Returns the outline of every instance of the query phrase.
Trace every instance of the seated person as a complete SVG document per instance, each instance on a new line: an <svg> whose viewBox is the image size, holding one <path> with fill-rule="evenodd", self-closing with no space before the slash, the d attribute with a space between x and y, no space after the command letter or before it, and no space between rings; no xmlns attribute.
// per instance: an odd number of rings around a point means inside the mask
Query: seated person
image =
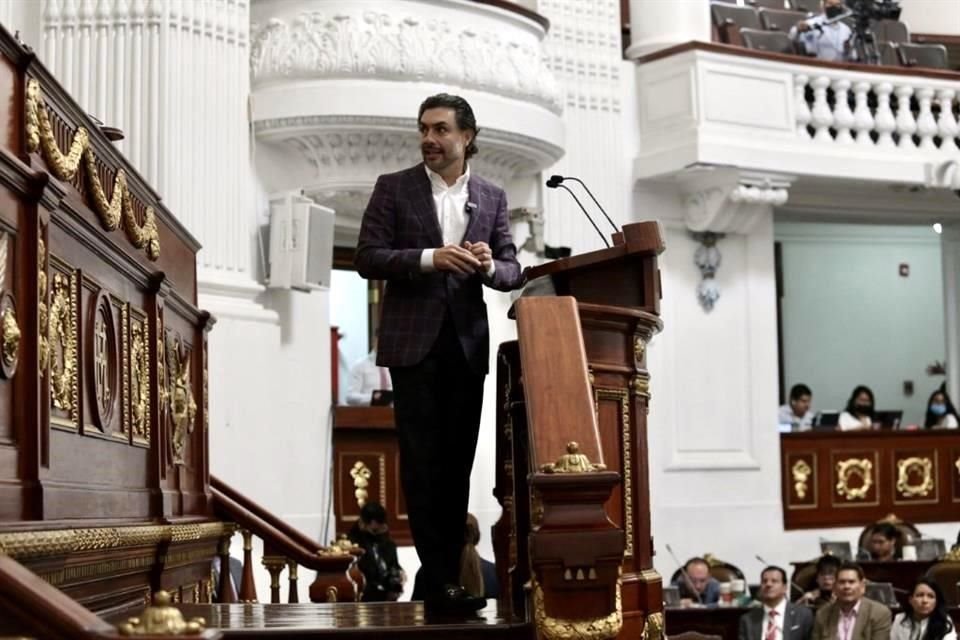
<svg viewBox="0 0 960 640"><path fill-rule="evenodd" d="M864 597L867 582L862 567L853 563L844 563L838 570L834 590L836 597L833 602L820 608L816 613L813 633L812 637L818 640L833 639L868 640L890 640L891 622L890 609L880 603Z"/></svg>
<svg viewBox="0 0 960 640"><path fill-rule="evenodd" d="M778 423L782 425L790 425L792 431L807 431L811 429L814 417L814 413L811 408L812 398L812 392L806 384L798 384L791 387L789 403L781 406L779 410Z"/></svg>
<svg viewBox="0 0 960 640"><path fill-rule="evenodd" d="M845 9L842 0L823 0L822 5L823 10L821 14L799 21L791 29L789 33L791 40L802 44L807 54L822 60L833 61L848 61L856 59L856 53L852 50L850 45L852 30L847 24L839 20L832 21L845 13Z"/></svg>
<svg viewBox="0 0 960 640"><path fill-rule="evenodd" d="M348 392L346 400L347 404L359 406L370 405L373 392L380 390L392 390L392 383L388 368L376 366L376 339L375 337L373 348L368 355L353 365L350 370L349 377Z"/></svg>
<svg viewBox="0 0 960 640"><path fill-rule="evenodd" d="M957 640L957 634L947 610L947 605L942 590L936 582L925 577L919 580L912 590L903 612L896 614L892 623L890 640Z"/></svg>
<svg viewBox="0 0 960 640"><path fill-rule="evenodd" d="M389 536L385 508L377 502L368 502L361 508L359 518L348 534L348 538L364 550L364 554L358 559L357 566L365 578L364 590L360 599L366 602L395 601L401 596L406 577L398 561L396 544Z"/></svg>
<svg viewBox="0 0 960 640"><path fill-rule="evenodd" d="M499 586L495 564L481 557L475 548L480 539L480 531L478 522L474 514L468 513L465 526L464 540L465 544L461 557L460 578L460 583L470 595L487 599L496 599L499 595ZM423 600L421 572L418 568L415 578L412 600Z"/></svg>
<svg viewBox="0 0 960 640"><path fill-rule="evenodd" d="M786 573L782 568L775 566L768 566L761 573L760 599L763 607L755 607L740 617L739 625L738 640L766 640L772 638L779 638L783 640L809 640L814 620L813 615L807 607L789 602L787 596L789 587Z"/></svg>
<svg viewBox="0 0 960 640"><path fill-rule="evenodd" d="M831 555L823 555L816 563L816 579L817 589L806 592L799 601L816 609L835 600L833 590L837 572L842 563L840 559Z"/></svg>
<svg viewBox="0 0 960 640"><path fill-rule="evenodd" d="M688 560L684 566L684 570L672 584L678 587L681 598L681 605L688 606L695 604L712 605L718 603L720 594L720 586L718 581L711 576L707 561L699 557L695 557Z"/></svg>
<svg viewBox="0 0 960 640"><path fill-rule="evenodd" d="M838 428L842 431L869 429L873 428L875 413L875 405L873 392L866 386L860 385L853 390L845 410L840 414Z"/></svg>
<svg viewBox="0 0 960 640"><path fill-rule="evenodd" d="M872 561L892 561L900 559L900 551L899 547L900 533L899 529L893 524L889 522L883 522L873 525L867 544L867 550Z"/></svg>
<svg viewBox="0 0 960 640"><path fill-rule="evenodd" d="M928 429L935 428L943 428L956 429L960 424L957 411L945 390L944 384L929 397L924 427Z"/></svg>

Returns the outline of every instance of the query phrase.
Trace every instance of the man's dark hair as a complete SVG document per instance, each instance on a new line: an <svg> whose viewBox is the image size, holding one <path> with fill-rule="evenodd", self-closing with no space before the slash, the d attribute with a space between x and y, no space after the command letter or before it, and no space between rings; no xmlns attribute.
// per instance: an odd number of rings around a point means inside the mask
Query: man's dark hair
<svg viewBox="0 0 960 640"><path fill-rule="evenodd" d="M887 522L879 523L873 525L870 536L879 534L888 540L899 540L900 536L899 529L894 524Z"/></svg>
<svg viewBox="0 0 960 640"><path fill-rule="evenodd" d="M865 580L865 574L862 568L859 564L852 562L844 562L839 566L837 573L838 574L844 571L854 571L857 575L859 580L861 581Z"/></svg>
<svg viewBox="0 0 960 640"><path fill-rule="evenodd" d="M807 385L803 384L796 384L791 388L790 395L790 401L794 401L800 399L803 395L812 396L812 391Z"/></svg>
<svg viewBox="0 0 960 640"><path fill-rule="evenodd" d="M387 519L385 508L378 502L372 501L370 502L366 502L362 508L361 508L359 516L361 521L368 524L374 521L382 523L386 523Z"/></svg>
<svg viewBox="0 0 960 640"><path fill-rule="evenodd" d="M777 572L781 575L782 583L786 585L788 583L786 571L782 568L778 566L771 565L764 568L760 575L762 581L765 574L769 572Z"/></svg>
<svg viewBox="0 0 960 640"><path fill-rule="evenodd" d="M449 108L454 110L457 127L462 130L472 130L474 135L465 150L465 156L467 160L478 152L478 148L476 144L476 138L479 132L473 110L467 101L459 96L445 93L441 93L429 97L420 105L418 116L418 123L426 110L437 108Z"/></svg>
<svg viewBox="0 0 960 640"><path fill-rule="evenodd" d="M819 558L816 564L816 571L818 575L826 573L836 573L843 562L835 556L827 554Z"/></svg>

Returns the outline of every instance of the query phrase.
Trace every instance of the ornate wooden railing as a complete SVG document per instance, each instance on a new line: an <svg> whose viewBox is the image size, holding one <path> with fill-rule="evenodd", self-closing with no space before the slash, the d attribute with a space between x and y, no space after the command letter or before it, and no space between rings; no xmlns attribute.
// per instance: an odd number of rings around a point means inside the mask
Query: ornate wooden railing
<svg viewBox="0 0 960 640"><path fill-rule="evenodd" d="M256 534L263 542L262 564L271 575L271 603L281 603L281 589L280 578L284 569L288 569L288 603L298 603L298 567L303 567L318 573L309 590L311 602L355 602L362 591L362 576L355 567L356 558L363 552L343 540L326 547L319 544L217 478L211 475L210 486L213 509L219 517L237 523L244 540L243 574L238 594L233 594L228 571L220 571L221 602L257 602L255 582L252 537ZM229 566L229 540L221 542L219 553L221 568Z"/></svg>

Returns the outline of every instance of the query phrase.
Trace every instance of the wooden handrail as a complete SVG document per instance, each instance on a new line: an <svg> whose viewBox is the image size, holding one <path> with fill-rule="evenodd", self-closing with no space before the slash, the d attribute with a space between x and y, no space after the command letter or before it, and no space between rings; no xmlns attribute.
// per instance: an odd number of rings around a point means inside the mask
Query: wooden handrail
<svg viewBox="0 0 960 640"><path fill-rule="evenodd" d="M13 623L17 633L24 633L47 640L117 640L123 637L116 628L8 556L0 555L0 620L5 624ZM217 640L223 636L218 630L208 630L200 635L191 636L203 640ZM8 634L8 628L0 624L0 634ZM159 637L146 635L138 638L155 639Z"/></svg>

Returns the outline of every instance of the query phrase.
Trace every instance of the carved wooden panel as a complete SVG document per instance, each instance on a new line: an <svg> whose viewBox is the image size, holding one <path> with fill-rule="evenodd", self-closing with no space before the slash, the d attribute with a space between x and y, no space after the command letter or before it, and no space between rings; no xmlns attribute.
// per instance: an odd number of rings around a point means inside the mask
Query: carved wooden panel
<svg viewBox="0 0 960 640"><path fill-rule="evenodd" d="M925 449L894 449L893 454L893 472L889 480L893 485L891 489L895 504L936 504L939 500L940 484L937 480L939 475L937 452L926 447Z"/></svg>
<svg viewBox="0 0 960 640"><path fill-rule="evenodd" d="M810 451L791 453L786 456L785 465L788 472L784 474L784 493L786 497L786 509L816 509L819 505L819 493L817 469L817 453Z"/></svg>
<svg viewBox="0 0 960 640"><path fill-rule="evenodd" d="M859 449L831 453L831 483L833 487L831 494L831 506L835 508L853 508L865 506L875 506L879 504L878 492L879 456L877 449Z"/></svg>

